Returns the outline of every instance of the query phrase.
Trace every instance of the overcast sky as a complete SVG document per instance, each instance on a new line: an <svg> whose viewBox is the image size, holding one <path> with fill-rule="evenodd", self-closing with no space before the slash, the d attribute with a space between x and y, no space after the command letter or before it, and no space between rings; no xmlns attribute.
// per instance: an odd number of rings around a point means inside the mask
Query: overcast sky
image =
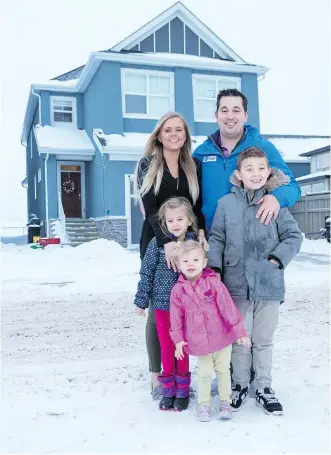
<svg viewBox="0 0 331 455"><path fill-rule="evenodd" d="M26 190L21 187L21 180L26 176L25 161L25 148L19 143L30 84L47 80L85 63L91 52L110 48L173 4L174 0L21 0L1 0L0 36L2 62L1 113L2 126L1 149L2 158L1 165L1 222L26 222ZM223 0L182 0L186 6L247 62L265 66L271 69L259 86L261 133L296 134L330 134L330 0L238 0L230 2Z"/></svg>

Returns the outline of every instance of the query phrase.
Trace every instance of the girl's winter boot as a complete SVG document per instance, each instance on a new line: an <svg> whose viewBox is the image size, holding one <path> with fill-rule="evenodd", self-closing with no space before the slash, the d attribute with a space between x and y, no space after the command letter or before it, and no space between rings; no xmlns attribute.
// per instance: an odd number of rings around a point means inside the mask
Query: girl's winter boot
<svg viewBox="0 0 331 455"><path fill-rule="evenodd" d="M174 410L180 412L187 409L189 404L189 388L191 380L191 373L189 373L185 376L178 375L175 375L176 387L176 397L173 406Z"/></svg>
<svg viewBox="0 0 331 455"><path fill-rule="evenodd" d="M159 376L159 379L162 385L162 394L163 396L159 404L160 411L161 410L172 410L174 405L176 389L174 375L170 375L172 376Z"/></svg>

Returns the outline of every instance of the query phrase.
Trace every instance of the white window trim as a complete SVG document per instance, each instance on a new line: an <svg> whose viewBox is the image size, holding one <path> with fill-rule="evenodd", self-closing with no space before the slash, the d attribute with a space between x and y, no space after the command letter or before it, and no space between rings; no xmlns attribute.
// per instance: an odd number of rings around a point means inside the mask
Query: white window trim
<svg viewBox="0 0 331 455"><path fill-rule="evenodd" d="M52 126L63 125L73 125L77 126L77 108L76 97L62 96L50 96L50 112L51 124ZM53 101L72 101L72 121L71 123L67 122L60 122L54 121L53 110Z"/></svg>
<svg viewBox="0 0 331 455"><path fill-rule="evenodd" d="M201 118L196 115L197 110L196 103L196 81L199 80L209 80L229 82L234 82L237 84L237 88L240 92L241 88L241 78L239 77L215 76L217 75L192 74L193 89L194 109L194 121L196 122L207 123L215 123L215 118L214 116L210 118ZM215 111L216 109L216 98L215 100ZM200 98L198 99L202 99L204 98Z"/></svg>
<svg viewBox="0 0 331 455"><path fill-rule="evenodd" d="M34 175L34 198L36 201L37 197L37 177L38 176Z"/></svg>
<svg viewBox="0 0 331 455"><path fill-rule="evenodd" d="M121 71L121 79L122 101L122 114L123 118L149 119L155 119L157 120L161 117L150 114L132 113L125 113L125 97L126 93L125 86L125 78L126 74L141 74L149 76L154 76L169 77L170 81L170 105L169 112L174 110L174 72L158 71L140 70L123 68ZM149 78L147 78L147 112L149 109ZM161 97L161 96L168 98L168 96L162 95L155 95Z"/></svg>
<svg viewBox="0 0 331 455"><path fill-rule="evenodd" d="M33 157L33 153L32 142L32 133L33 135L32 130L31 128L30 139L30 159L34 158Z"/></svg>
<svg viewBox="0 0 331 455"><path fill-rule="evenodd" d="M38 183L40 183L42 179L41 172L41 168L39 168L38 171Z"/></svg>

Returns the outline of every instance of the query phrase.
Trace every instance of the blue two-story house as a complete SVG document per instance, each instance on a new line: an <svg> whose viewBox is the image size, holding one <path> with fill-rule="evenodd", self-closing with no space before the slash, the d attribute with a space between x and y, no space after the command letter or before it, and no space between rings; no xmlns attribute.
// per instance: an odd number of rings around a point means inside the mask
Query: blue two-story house
<svg viewBox="0 0 331 455"><path fill-rule="evenodd" d="M51 220L81 221L76 225L82 228L85 218L96 223L99 235L117 240L123 245L130 247L139 244L142 216L133 194L132 176L137 163L141 157L148 137L161 115L172 110L179 112L187 120L195 146L199 144L216 129L214 114L216 96L219 89L235 87L244 92L249 101L249 123L259 128L258 81L267 71L265 67L247 63L184 6L178 2L109 50L92 53L86 64L44 84L32 84L26 110L21 141L26 147L26 160L27 176L24 181L28 195L28 214L35 213L43 222L42 235L51 235ZM74 245L83 241L76 235Z"/></svg>

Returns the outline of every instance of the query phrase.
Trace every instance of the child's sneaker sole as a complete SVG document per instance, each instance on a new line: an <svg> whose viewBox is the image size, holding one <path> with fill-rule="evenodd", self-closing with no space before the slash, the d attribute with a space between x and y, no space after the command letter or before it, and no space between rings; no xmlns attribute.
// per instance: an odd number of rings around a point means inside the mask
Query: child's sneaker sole
<svg viewBox="0 0 331 455"><path fill-rule="evenodd" d="M237 408L232 407L232 406L230 403L231 409L232 412L236 412L240 411L240 410L246 401L248 401L249 397L250 399L249 393L247 396L243 398L241 405Z"/></svg>
<svg viewBox="0 0 331 455"><path fill-rule="evenodd" d="M225 420L230 420L232 419L232 415L230 414L224 414L218 413L217 418L218 420L222 420L227 421Z"/></svg>
<svg viewBox="0 0 331 455"><path fill-rule="evenodd" d="M270 412L266 409L265 408L262 404L257 401L256 400L256 405L262 409L265 413L265 414L270 415L279 416L283 416L284 412L282 411L276 411Z"/></svg>

